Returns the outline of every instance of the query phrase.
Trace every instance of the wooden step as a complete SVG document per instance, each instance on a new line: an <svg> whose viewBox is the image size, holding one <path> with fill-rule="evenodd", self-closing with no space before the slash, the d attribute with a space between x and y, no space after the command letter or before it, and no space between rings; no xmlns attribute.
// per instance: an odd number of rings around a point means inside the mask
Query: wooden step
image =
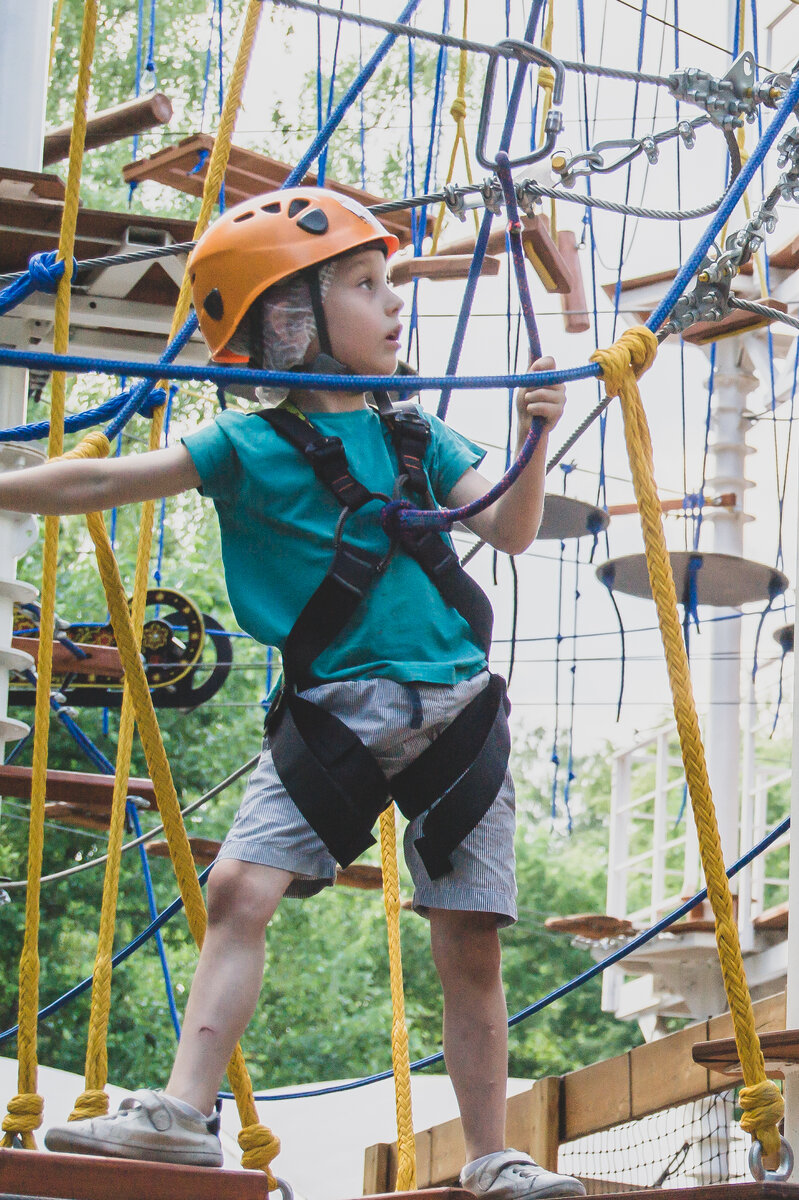
<svg viewBox="0 0 799 1200"><path fill-rule="evenodd" d="M771 907L753 919L753 927L759 931L784 931L788 929L789 904L787 901L781 904Z"/></svg>
<svg viewBox="0 0 799 1200"><path fill-rule="evenodd" d="M627 1200L799 1200L799 1183L749 1182L720 1183L696 1187L662 1188L630 1188L612 1181L594 1180L584 1180L588 1195L601 1195L607 1197L619 1196Z"/></svg>
<svg viewBox="0 0 799 1200"><path fill-rule="evenodd" d="M683 341L696 345L704 345L729 336L737 336L745 332L752 332L771 324L774 319L742 309L734 309L718 321L699 321L681 333ZM780 312L787 312L787 305L781 301L771 298L765 298L757 301L765 306Z"/></svg>
<svg viewBox="0 0 799 1200"><path fill-rule="evenodd" d="M345 869L337 866L336 885L363 890L382 890L382 869L377 865L355 863ZM216 859L222 844L219 840L200 837L189 837L189 843L195 862L200 866L207 866ZM169 849L167 841L161 839L147 843L147 853L155 857L169 857Z"/></svg>
<svg viewBox="0 0 799 1200"><path fill-rule="evenodd" d="M113 792L114 776L68 771L49 770L47 774L46 799L51 802L58 802L70 804L79 809L110 810ZM30 800L32 772L31 768L2 764L0 768L0 796ZM133 777L129 780L128 793L141 798L149 809L157 808L154 786L149 779Z"/></svg>
<svg viewBox="0 0 799 1200"><path fill-rule="evenodd" d="M128 164L123 169L123 178L128 183L152 180L196 197L201 197L214 140L212 135L200 133L188 137L147 157ZM292 169L290 165L257 152L234 145L231 149L225 177L225 194L227 206L231 206L251 197L280 188ZM411 241L411 209L378 215L381 223L405 245ZM354 187L326 178L325 187L348 196L368 207L384 202L381 198ZM317 176L309 172L302 181L305 186L316 185ZM428 232L432 230L432 217L427 217Z"/></svg>
<svg viewBox="0 0 799 1200"><path fill-rule="evenodd" d="M600 940L611 937L632 936L637 931L630 921L605 914L583 913L557 917L550 917L545 920L545 927L554 932L559 932L581 937L591 940Z"/></svg>
<svg viewBox="0 0 799 1200"><path fill-rule="evenodd" d="M764 1032L760 1034L760 1042L766 1066L766 1072L769 1077L783 1074L785 1067L799 1063L799 1029ZM725 1038L695 1044L692 1049L692 1057L699 1065L721 1074L738 1078L742 1077L741 1067L734 1038Z"/></svg>
<svg viewBox="0 0 799 1200"><path fill-rule="evenodd" d="M113 646L81 644L85 657L76 656L68 647L58 640L53 642L53 675L73 674L81 676L92 675L101 675L122 678L124 671L118 649ZM39 638L14 636L12 640L12 648L30 653L38 666Z"/></svg>
<svg viewBox="0 0 799 1200"><path fill-rule="evenodd" d="M140 1162L132 1160L36 1151L0 1149L0 1192L29 1197L68 1198L72 1200L199 1200L268 1200L265 1173L258 1171L231 1171L222 1169Z"/></svg>
<svg viewBox="0 0 799 1200"><path fill-rule="evenodd" d="M572 287L571 271L568 263L551 236L547 218L541 215L522 217L522 242L525 254L535 269L548 292L569 294ZM443 256L460 255L473 256L477 238L472 234L440 244L436 253ZM506 251L506 233L504 228L496 228L488 235L487 254L494 255Z"/></svg>
<svg viewBox="0 0 799 1200"><path fill-rule="evenodd" d="M60 802L46 803L44 810L45 818L61 824L72 826L92 831L108 832L109 827L110 809L107 813L97 809L92 810L82 809L74 805Z"/></svg>
<svg viewBox="0 0 799 1200"><path fill-rule="evenodd" d="M399 286L415 278L425 278L439 280L454 280L468 278L474 257L469 254L452 254L450 255L438 255L394 260L389 266L390 283L394 286ZM496 276L500 269L500 261L497 257L485 256L481 265L480 275Z"/></svg>

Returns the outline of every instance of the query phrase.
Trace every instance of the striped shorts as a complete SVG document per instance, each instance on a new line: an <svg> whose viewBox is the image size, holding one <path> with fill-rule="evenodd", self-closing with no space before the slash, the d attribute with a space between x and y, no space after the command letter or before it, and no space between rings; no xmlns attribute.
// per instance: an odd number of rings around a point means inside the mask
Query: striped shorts
<svg viewBox="0 0 799 1200"><path fill-rule="evenodd" d="M341 718L370 749L389 778L417 757L488 683L487 671L472 678L452 686L432 684L403 684L384 678L335 682L311 688L302 695ZM514 853L515 807L513 784L509 769L498 794L483 818L452 854L453 869L438 879L430 880L413 843L420 834L423 815L408 823L404 837L404 856L414 884L413 908L424 916L430 908L495 913L501 926L516 921L515 857ZM335 882L336 862L289 796L275 770L267 736L258 765L249 780L243 801L218 857L262 864L291 872L295 877L285 893L287 897L308 897Z"/></svg>

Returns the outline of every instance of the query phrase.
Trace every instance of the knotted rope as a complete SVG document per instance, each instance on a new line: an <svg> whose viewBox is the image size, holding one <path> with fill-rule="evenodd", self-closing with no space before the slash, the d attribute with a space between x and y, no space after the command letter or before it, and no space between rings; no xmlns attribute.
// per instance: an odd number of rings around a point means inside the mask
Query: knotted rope
<svg viewBox="0 0 799 1200"><path fill-rule="evenodd" d="M758 1039L716 819L677 605L677 596L662 523L662 511L655 483L651 437L636 380L654 361L658 345L655 335L643 325L625 331L614 345L591 356L600 365L607 395L620 397L628 453L644 537L647 567L663 643L687 784L693 810L708 895L715 918L718 953L745 1085L740 1095L743 1112L741 1126L761 1143L765 1157L778 1155L781 1143L777 1125L783 1114L783 1100L774 1083L766 1079L764 1059Z"/></svg>
<svg viewBox="0 0 799 1200"><path fill-rule="evenodd" d="M37 1093L37 1032L39 981L39 906L44 834L44 814L47 772L53 639L59 532L59 517L49 516L45 520L41 594L41 608L30 810L25 929L19 971L18 1095L11 1099L3 1126L2 1146L11 1147L17 1134L25 1150L37 1148L33 1132L42 1122L43 1100ZM70 284L74 261L74 250L87 119L87 109L97 22L97 0L87 0L84 5L79 62L65 196L57 255L65 264L56 293L53 349L56 354L65 354L69 347ZM63 449L65 397L65 373L54 372L51 387L51 422L47 456L58 457Z"/></svg>
<svg viewBox="0 0 799 1200"><path fill-rule="evenodd" d="M466 87L468 62L466 49L462 48L459 55L459 66L456 96L451 105L450 113L457 126L445 183L450 184L453 177L459 144L463 147L464 164L469 185L473 183L472 166L466 132L465 120L468 110L466 99ZM432 235L431 255L436 253L447 205L441 203L437 212ZM463 13L462 38L466 39L468 32L468 0L464 0ZM479 234L479 220L475 209L474 214L475 234Z"/></svg>

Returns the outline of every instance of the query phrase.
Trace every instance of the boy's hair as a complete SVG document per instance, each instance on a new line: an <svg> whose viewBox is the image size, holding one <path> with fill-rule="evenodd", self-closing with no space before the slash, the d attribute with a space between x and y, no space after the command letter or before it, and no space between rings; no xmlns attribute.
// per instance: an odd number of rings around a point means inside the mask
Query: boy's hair
<svg viewBox="0 0 799 1200"><path fill-rule="evenodd" d="M348 196L320 188L295 188L272 192L252 198L228 210L199 239L188 261L195 307L201 330L215 362L249 361L250 352L237 351L230 344L259 295L304 271L309 282L314 314L320 302L316 282L321 264L363 247L375 246L391 256L400 244L367 209Z"/></svg>

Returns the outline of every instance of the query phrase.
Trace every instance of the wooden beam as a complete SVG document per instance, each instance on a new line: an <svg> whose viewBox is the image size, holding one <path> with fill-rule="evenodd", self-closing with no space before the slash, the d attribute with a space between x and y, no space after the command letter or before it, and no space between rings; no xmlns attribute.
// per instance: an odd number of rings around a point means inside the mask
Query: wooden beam
<svg viewBox="0 0 799 1200"><path fill-rule="evenodd" d="M92 675L103 675L121 679L125 673L117 647L88 644L80 645L86 657L78 657L65 645L59 641L53 641L53 671L55 675L73 674L81 676ZM12 648L29 653L38 664L39 638L14 636L12 640Z"/></svg>
<svg viewBox="0 0 799 1200"><path fill-rule="evenodd" d="M759 1039L765 1062L767 1077L782 1076L786 1067L799 1064L799 1030L794 1029L761 1033ZM716 1039L694 1045L692 1051L694 1061L711 1071L736 1078L743 1078L735 1038Z"/></svg>
<svg viewBox="0 0 799 1200"><path fill-rule="evenodd" d="M267 1176L261 1171L231 1171L214 1168L176 1165L92 1156L11 1149L0 1149L0 1193L30 1197L66 1198L73 1200L156 1200L268 1200Z"/></svg>
<svg viewBox="0 0 799 1200"><path fill-rule="evenodd" d="M44 807L45 818L59 823L89 830L108 833L110 810L105 814L100 810L85 810L71 804L59 802L55 803L46 803Z"/></svg>
<svg viewBox="0 0 799 1200"><path fill-rule="evenodd" d="M753 927L759 931L783 931L788 929L789 904L786 902L766 910L761 914L753 919Z"/></svg>
<svg viewBox="0 0 799 1200"><path fill-rule="evenodd" d="M559 230L557 234L557 248L565 263L568 273L570 285L569 291L561 293L561 305L566 333L579 333L588 331L592 325L588 310L578 246L575 233L570 230Z"/></svg>
<svg viewBox="0 0 799 1200"><path fill-rule="evenodd" d="M48 801L68 803L78 808L92 808L109 809L111 802L115 776L68 771L47 770L46 796ZM32 768L0 764L0 795L30 800ZM151 780L142 778L130 778L127 793L143 798L149 808L156 808L155 790Z"/></svg>
<svg viewBox="0 0 799 1200"><path fill-rule="evenodd" d="M87 120L85 149L91 149L124 139L168 123L173 113L172 103L164 93L156 92L98 112ZM43 147L43 165L47 166L68 156L72 127L70 123L46 134Z"/></svg>
<svg viewBox="0 0 799 1200"><path fill-rule="evenodd" d="M545 928L557 933L564 933L574 937L581 937L591 940L601 940L609 937L632 936L636 931L635 926L627 918L617 918L606 914L582 913L556 917L550 917L545 920Z"/></svg>
<svg viewBox="0 0 799 1200"><path fill-rule="evenodd" d="M392 262L389 267L390 284L397 286L408 282L414 278L425 278L443 280L463 279L468 277L473 260L470 254L455 254L444 256L424 256L415 258L401 259ZM500 262L498 258L486 256L481 265L481 275L494 276L498 274L500 269Z"/></svg>
<svg viewBox="0 0 799 1200"><path fill-rule="evenodd" d="M730 508L735 507L737 500L735 493L724 493L719 496L711 499L705 499L704 503L705 507L721 507ZM636 503L609 506L606 510L609 516L629 515L638 514L639 510ZM684 507L684 500L661 500L661 512L681 511Z"/></svg>

